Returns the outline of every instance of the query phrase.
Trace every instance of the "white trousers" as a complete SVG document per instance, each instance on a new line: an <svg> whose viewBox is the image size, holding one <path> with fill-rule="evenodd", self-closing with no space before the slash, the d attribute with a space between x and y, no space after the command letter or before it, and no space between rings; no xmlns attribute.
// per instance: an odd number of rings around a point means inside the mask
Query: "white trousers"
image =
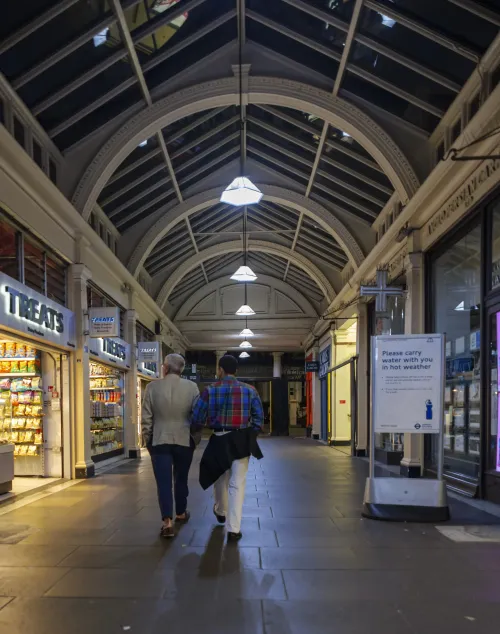
<svg viewBox="0 0 500 634"><path fill-rule="evenodd" d="M236 533L240 532L247 474L249 463L249 457L233 461L231 468L222 475L216 482L214 486L215 510L218 515L222 515L226 517L227 527L228 532Z"/></svg>

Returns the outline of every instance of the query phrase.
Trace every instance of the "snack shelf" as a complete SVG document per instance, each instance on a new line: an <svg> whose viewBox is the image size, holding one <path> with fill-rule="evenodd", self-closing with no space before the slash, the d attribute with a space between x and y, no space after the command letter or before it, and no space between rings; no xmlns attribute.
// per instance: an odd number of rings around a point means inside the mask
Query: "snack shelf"
<svg viewBox="0 0 500 634"><path fill-rule="evenodd" d="M6 362L10 361L14 362L19 361L36 361L38 357L0 357L0 362Z"/></svg>
<svg viewBox="0 0 500 634"><path fill-rule="evenodd" d="M122 389L118 386L106 386L102 387L94 387L88 388L92 391L111 391L118 390Z"/></svg>
<svg viewBox="0 0 500 634"><path fill-rule="evenodd" d="M14 373L0 373L0 377L30 377L38 377L42 376L38 373L34 372L18 372Z"/></svg>

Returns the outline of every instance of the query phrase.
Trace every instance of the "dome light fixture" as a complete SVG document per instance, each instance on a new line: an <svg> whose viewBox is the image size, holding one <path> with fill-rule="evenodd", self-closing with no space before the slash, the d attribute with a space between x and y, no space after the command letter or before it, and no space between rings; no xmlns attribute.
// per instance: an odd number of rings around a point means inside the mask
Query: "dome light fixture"
<svg viewBox="0 0 500 634"><path fill-rule="evenodd" d="M255 315L255 311L248 305L244 304L237 310L235 314L241 316L248 316Z"/></svg>
<svg viewBox="0 0 500 634"><path fill-rule="evenodd" d="M263 195L261 191L245 176L241 176L234 179L226 189L222 193L220 200L223 203L238 207L259 203Z"/></svg>
<svg viewBox="0 0 500 634"><path fill-rule="evenodd" d="M243 351L239 356L239 358L246 359L244 358L248 358L251 356L245 351Z"/></svg>
<svg viewBox="0 0 500 634"><path fill-rule="evenodd" d="M235 273L229 278L239 282L251 282L256 281L257 277L250 267L245 265L239 267Z"/></svg>
<svg viewBox="0 0 500 634"><path fill-rule="evenodd" d="M249 341L245 340L240 343L239 347L242 348L246 349L251 348L253 347L251 343Z"/></svg>

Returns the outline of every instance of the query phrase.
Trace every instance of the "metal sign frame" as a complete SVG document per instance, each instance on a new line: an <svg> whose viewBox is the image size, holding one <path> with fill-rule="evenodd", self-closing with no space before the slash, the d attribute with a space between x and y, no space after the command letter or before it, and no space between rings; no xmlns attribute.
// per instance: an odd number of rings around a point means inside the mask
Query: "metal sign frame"
<svg viewBox="0 0 500 634"><path fill-rule="evenodd" d="M370 433L369 476L366 483L362 516L367 518L390 521L429 522L447 521L450 517L445 484L443 477L444 461L444 423L445 405L444 392L446 377L445 362L446 358L445 354L446 340L445 335L437 334L408 335L394 335L394 337L407 338L441 337L442 400L440 429L438 435L438 452L437 479L419 478L375 477L375 438L374 411L376 388L375 360L376 336L371 336L371 378L370 401Z"/></svg>

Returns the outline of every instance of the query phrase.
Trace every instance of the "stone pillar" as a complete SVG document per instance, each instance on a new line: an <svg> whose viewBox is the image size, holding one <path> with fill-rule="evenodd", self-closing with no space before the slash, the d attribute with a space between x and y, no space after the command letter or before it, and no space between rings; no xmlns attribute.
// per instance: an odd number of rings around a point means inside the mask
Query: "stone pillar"
<svg viewBox="0 0 500 634"><path fill-rule="evenodd" d="M370 371L369 362L370 344L371 342L369 330L368 306L365 302L360 300L357 307L358 318L357 339L356 344L358 357L357 368L357 441L355 449L357 456L366 456L368 446L369 420L369 405L370 401L369 386L369 381Z"/></svg>
<svg viewBox="0 0 500 634"><path fill-rule="evenodd" d="M77 479L93 477L95 473L95 467L91 457L90 381L87 289L87 285L92 273L82 264L72 264L69 271L69 290L70 308L75 313L76 343L76 349L73 355L73 374L74 378L73 393L73 423L75 466L74 474Z"/></svg>
<svg viewBox="0 0 500 634"><path fill-rule="evenodd" d="M424 308L424 256L422 252L413 251L408 253L405 262L407 293L405 305L405 334L420 334L425 331ZM424 434L404 433L404 456L400 468L401 475L408 477L421 477L423 472L424 444Z"/></svg>
<svg viewBox="0 0 500 634"><path fill-rule="evenodd" d="M136 327L137 319L135 309L132 308L134 299L134 293L130 289L129 294L129 308L126 312L125 317L125 339L130 346L130 368L126 375L125 381L124 424L124 439L125 455L129 458L137 459L141 457L138 426L139 422L138 417L138 405L137 401L140 397L137 387L138 374L137 363L137 344Z"/></svg>
<svg viewBox="0 0 500 634"><path fill-rule="evenodd" d="M281 360L283 353L281 352L274 352L272 353L273 357L273 378L281 378L281 374L282 370L281 365Z"/></svg>
<svg viewBox="0 0 500 634"><path fill-rule="evenodd" d="M312 431L312 437L319 440L321 431L321 387L318 373L317 372L313 374L312 387L312 416L313 420ZM319 360L319 346L315 346L312 351L313 355L313 360Z"/></svg>

